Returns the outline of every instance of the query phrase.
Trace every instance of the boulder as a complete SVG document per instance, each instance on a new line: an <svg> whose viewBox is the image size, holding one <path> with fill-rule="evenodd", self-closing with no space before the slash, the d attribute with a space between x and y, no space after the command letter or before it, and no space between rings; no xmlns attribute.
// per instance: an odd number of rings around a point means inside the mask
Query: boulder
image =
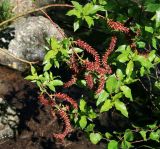
<svg viewBox="0 0 160 149"><path fill-rule="evenodd" d="M64 36L64 32L63 31L59 32L60 29L57 24L56 26L51 23L48 19L42 16L30 16L30 17L18 19L15 23L8 27L4 30L0 31L0 48L2 48L9 49L4 51L0 50L0 63L21 71L25 71L28 67L28 64L25 63L18 60L11 56L12 55L13 55L18 58L30 61L42 61L44 56L46 52L45 47L44 47L46 43L46 38L54 37L58 40L62 40Z"/></svg>

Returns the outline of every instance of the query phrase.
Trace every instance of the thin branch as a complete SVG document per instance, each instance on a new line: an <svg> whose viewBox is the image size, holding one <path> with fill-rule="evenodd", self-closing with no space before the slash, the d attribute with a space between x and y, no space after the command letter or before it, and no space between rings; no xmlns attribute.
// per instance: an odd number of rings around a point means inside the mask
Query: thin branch
<svg viewBox="0 0 160 149"><path fill-rule="evenodd" d="M146 91L148 92L149 91L145 86L141 80L142 79L138 79L138 80Z"/></svg>
<svg viewBox="0 0 160 149"><path fill-rule="evenodd" d="M132 144L144 142L149 141L149 139L145 140L138 140L130 143L132 143Z"/></svg>
<svg viewBox="0 0 160 149"><path fill-rule="evenodd" d="M99 14L96 14L98 17L103 19L106 20L107 18Z"/></svg>
<svg viewBox="0 0 160 149"><path fill-rule="evenodd" d="M8 52L7 49L0 48L0 51L14 58L15 58L15 59L20 61L31 65L31 64L35 64L39 62L39 61L32 62L30 61L25 60L21 58L19 58L13 54Z"/></svg>
<svg viewBox="0 0 160 149"><path fill-rule="evenodd" d="M15 16L7 20L2 22L1 24L0 22L0 27L8 23L13 21L18 18L32 13L40 11L46 9L53 7L62 7L73 8L74 6L67 4L49 4L51 5L47 5L39 8L33 9L30 10Z"/></svg>
<svg viewBox="0 0 160 149"><path fill-rule="evenodd" d="M55 28L57 28L58 32L65 38L66 36L64 32L63 34L63 32L58 26L51 18L44 10L40 10L50 21Z"/></svg>

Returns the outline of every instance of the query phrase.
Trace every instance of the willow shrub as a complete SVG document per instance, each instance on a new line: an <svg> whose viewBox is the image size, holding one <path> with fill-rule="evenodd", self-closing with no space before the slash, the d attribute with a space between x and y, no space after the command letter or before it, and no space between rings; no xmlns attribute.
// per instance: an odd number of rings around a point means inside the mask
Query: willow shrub
<svg viewBox="0 0 160 149"><path fill-rule="evenodd" d="M158 65L160 61L159 55L160 23L160 4L155 0L141 0L137 1L131 0L124 0L126 1L116 0L109 1L103 0L92 0L87 2L72 1L73 8L66 13L66 17L72 17L74 31L82 30L87 26L89 31L100 30L107 36L101 40L101 49L93 48L92 43L88 44L87 42L80 39L66 38L60 42L53 38L48 40L49 45L46 52L43 62L43 70L36 69L38 66L31 66L31 74L25 78L36 83L40 89L41 93L39 100L44 106L50 106L52 115L55 112L64 122L64 132L52 135L54 138L63 140L68 134L73 132L74 128L78 128L84 131L86 135L94 145L100 142L106 142L106 148L111 149L125 149L137 147L147 148L159 146L160 137L159 120L160 107L159 102L159 92L160 86ZM105 113L111 116L108 122L110 124L116 113L128 124L122 128L118 128L118 124L122 121L116 121L117 128L110 126L101 126L101 122ZM74 86L83 91L80 100L72 98L63 92L63 88L71 88ZM69 74L69 81L63 78ZM93 45L96 46L95 39Z"/></svg>

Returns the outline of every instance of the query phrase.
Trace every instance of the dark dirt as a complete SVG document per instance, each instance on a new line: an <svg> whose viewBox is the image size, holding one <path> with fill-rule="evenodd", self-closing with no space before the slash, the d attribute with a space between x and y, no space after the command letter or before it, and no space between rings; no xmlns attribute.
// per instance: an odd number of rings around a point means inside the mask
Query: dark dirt
<svg viewBox="0 0 160 149"><path fill-rule="evenodd" d="M38 91L35 86L31 83L25 80L21 73L2 66L0 66L0 96L7 100L9 104L14 105L16 108L20 118L20 122L17 133L15 138L11 139L1 140L0 143L0 149L56 149L101 149L106 148L102 145L93 145L86 139L82 133L75 133L67 138L62 142L55 141L52 137L52 133L60 132L63 128L63 123L58 120L55 114L55 118L50 115L49 108L44 107L37 101Z"/></svg>

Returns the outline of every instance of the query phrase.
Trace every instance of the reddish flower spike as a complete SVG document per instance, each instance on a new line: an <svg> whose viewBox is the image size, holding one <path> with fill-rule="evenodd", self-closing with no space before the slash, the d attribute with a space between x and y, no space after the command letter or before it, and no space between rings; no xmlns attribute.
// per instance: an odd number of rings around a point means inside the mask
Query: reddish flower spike
<svg viewBox="0 0 160 149"><path fill-rule="evenodd" d="M63 132L58 134L53 134L53 137L57 139L63 140L71 131L72 133L72 129L69 118L68 117L68 116L65 111L61 110L58 110L58 113L61 119L63 120L65 127Z"/></svg>
<svg viewBox="0 0 160 149"><path fill-rule="evenodd" d="M97 91L96 89L96 94L100 93L103 89L105 84L105 79L104 75L102 75L99 80L99 85Z"/></svg>
<svg viewBox="0 0 160 149"><path fill-rule="evenodd" d="M64 84L64 88L67 88L71 86L75 83L76 83L77 79L74 74L71 78L71 80L70 80Z"/></svg>
<svg viewBox="0 0 160 149"><path fill-rule="evenodd" d="M44 96L45 95L40 95L38 98L41 103L42 104L46 106L49 105L54 106L54 102L46 99Z"/></svg>
<svg viewBox="0 0 160 149"><path fill-rule="evenodd" d="M73 99L67 95L63 93L55 93L57 94L53 94L53 96L59 99L61 99L68 102L76 109L78 109L78 104L73 100L75 99Z"/></svg>
<svg viewBox="0 0 160 149"><path fill-rule="evenodd" d="M73 54L70 59L70 67L73 72L77 74L79 71L78 65L77 64L77 60L75 56L75 54Z"/></svg>
<svg viewBox="0 0 160 149"><path fill-rule="evenodd" d="M86 70L90 71L94 71L98 68L100 67L96 67L94 62L86 61L85 61L84 65L85 63Z"/></svg>
<svg viewBox="0 0 160 149"><path fill-rule="evenodd" d="M129 33L129 28L125 27L122 23L119 22L115 22L110 19L107 23L108 23L109 27L113 29L114 30L120 31L125 33Z"/></svg>
<svg viewBox="0 0 160 149"><path fill-rule="evenodd" d="M88 75L85 75L85 79L89 88L92 89L94 85L93 78L94 77L90 74L86 74Z"/></svg>
<svg viewBox="0 0 160 149"><path fill-rule="evenodd" d="M110 70L110 68L108 64L107 63L108 58L111 53L114 49L117 41L117 37L113 36L111 39L111 41L109 47L106 51L102 58L102 63L104 68Z"/></svg>
<svg viewBox="0 0 160 149"><path fill-rule="evenodd" d="M93 58L94 56L95 62L96 67L100 66L100 59L99 55L95 49L93 48L87 43L79 39L80 40L75 41L76 46L77 45L88 52L88 53L92 54Z"/></svg>

